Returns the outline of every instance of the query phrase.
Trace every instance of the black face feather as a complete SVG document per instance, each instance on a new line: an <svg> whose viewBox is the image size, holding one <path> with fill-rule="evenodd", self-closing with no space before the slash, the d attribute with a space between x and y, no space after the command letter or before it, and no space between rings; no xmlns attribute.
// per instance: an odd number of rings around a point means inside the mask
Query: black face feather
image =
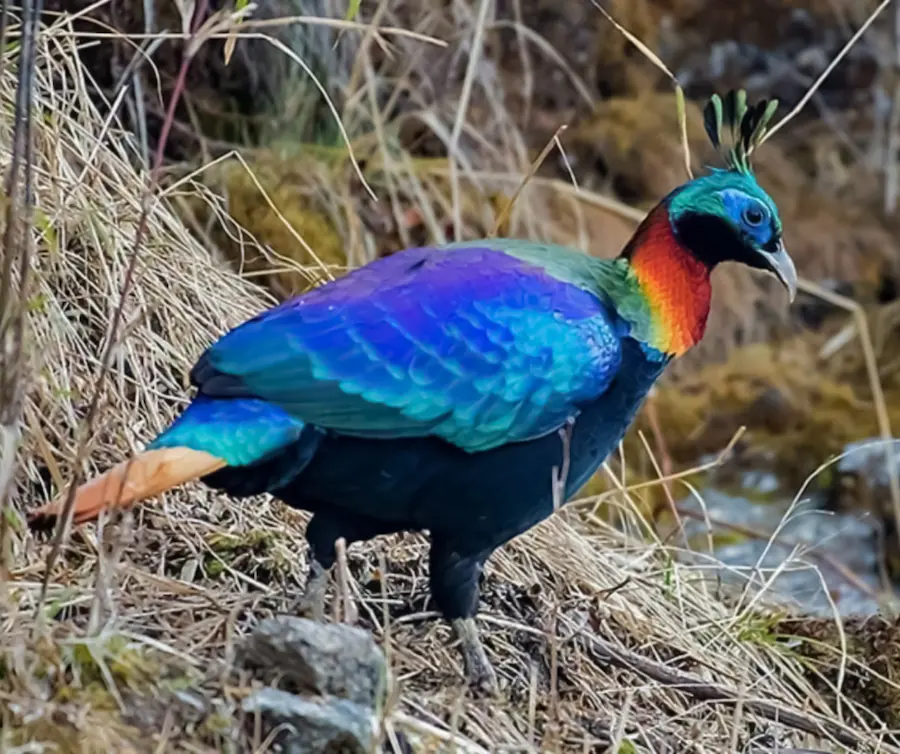
<svg viewBox="0 0 900 754"><path fill-rule="evenodd" d="M695 257L711 269L721 262L728 261L741 263L757 269L765 269L767 265L763 257L753 249L732 225L724 219L715 215L689 211L681 214L673 223L673 230L677 239L690 250ZM777 245L778 238L772 242Z"/></svg>

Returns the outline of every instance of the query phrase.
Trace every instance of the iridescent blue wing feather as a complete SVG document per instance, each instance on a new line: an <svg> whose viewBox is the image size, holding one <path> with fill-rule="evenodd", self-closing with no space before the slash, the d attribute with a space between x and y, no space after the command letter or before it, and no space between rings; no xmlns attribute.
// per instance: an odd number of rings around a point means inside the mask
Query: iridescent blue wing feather
<svg viewBox="0 0 900 754"><path fill-rule="evenodd" d="M454 249L411 249L388 257L264 313L225 335L203 355L191 376L203 394L213 397L254 397L270 402L303 422L348 435L375 439L436 435L470 452L540 436L559 428L585 404L606 391L621 362L621 348L613 316L597 297L577 286L557 279L540 267L495 249L474 246Z"/></svg>

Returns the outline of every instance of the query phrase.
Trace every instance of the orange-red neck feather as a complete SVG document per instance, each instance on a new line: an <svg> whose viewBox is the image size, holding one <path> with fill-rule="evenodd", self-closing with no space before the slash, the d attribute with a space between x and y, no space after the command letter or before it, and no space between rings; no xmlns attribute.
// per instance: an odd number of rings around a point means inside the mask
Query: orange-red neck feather
<svg viewBox="0 0 900 754"><path fill-rule="evenodd" d="M643 221L623 254L628 259L648 307L648 320L641 329L640 339L657 350L675 356L683 354L701 339L705 330L711 299L710 269L679 242L674 234L665 205L659 205Z"/></svg>

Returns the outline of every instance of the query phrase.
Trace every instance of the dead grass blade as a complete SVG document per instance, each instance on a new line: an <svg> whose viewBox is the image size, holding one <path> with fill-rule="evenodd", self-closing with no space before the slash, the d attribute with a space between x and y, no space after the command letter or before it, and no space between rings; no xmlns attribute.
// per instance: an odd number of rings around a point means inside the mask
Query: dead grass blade
<svg viewBox="0 0 900 754"><path fill-rule="evenodd" d="M483 46L483 39L488 13L494 0L479 0L478 9L465 76L463 82L456 116L450 136L448 147L453 215L454 240L462 240L462 225L458 170L458 159L459 143L465 122L469 103Z"/></svg>

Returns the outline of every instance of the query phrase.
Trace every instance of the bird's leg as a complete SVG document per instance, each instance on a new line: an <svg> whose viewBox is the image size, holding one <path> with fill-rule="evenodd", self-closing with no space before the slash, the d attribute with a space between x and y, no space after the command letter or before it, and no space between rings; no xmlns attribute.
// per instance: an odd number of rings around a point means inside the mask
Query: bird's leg
<svg viewBox="0 0 900 754"><path fill-rule="evenodd" d="M483 564L491 551L474 553L433 533L430 554L430 590L440 612L451 624L461 643L460 647L467 681L474 690L486 694L496 694L498 690L496 675L487 657L474 621L478 600L478 581Z"/></svg>
<svg viewBox="0 0 900 754"><path fill-rule="evenodd" d="M325 616L325 604L326 592L330 573L330 569L321 564L311 551L307 579L304 591L296 607L297 611L309 614L313 620L321 622Z"/></svg>
<svg viewBox="0 0 900 754"><path fill-rule="evenodd" d="M486 655L474 618L458 618L452 621L452 626L461 643L460 647L467 679L470 685L482 692L490 694L496 693L498 689L496 674Z"/></svg>
<svg viewBox="0 0 900 754"><path fill-rule="evenodd" d="M325 617L325 601L330 572L336 560L334 544L339 535L334 520L331 516L315 513L309 523L305 534L309 546L308 555L309 566L304 591L295 606L296 611L308 615L314 620L321 622Z"/></svg>
<svg viewBox="0 0 900 754"><path fill-rule="evenodd" d="M336 561L335 542L342 537L348 546L354 542L365 540L392 530L392 524L363 516L342 511L331 511L320 507L307 525L306 538L309 544L309 569L305 591L299 602L300 608L319 622L325 619L325 598L330 573Z"/></svg>

